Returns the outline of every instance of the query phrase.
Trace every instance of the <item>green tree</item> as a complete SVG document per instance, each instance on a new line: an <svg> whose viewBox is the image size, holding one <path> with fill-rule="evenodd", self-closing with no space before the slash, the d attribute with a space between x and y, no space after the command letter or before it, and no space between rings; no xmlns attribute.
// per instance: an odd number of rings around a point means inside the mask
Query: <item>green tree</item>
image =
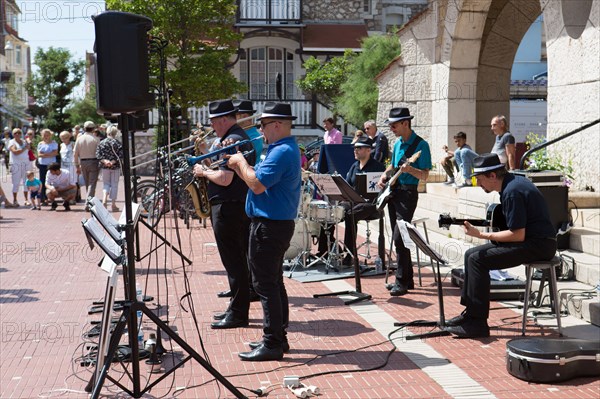
<svg viewBox="0 0 600 399"><path fill-rule="evenodd" d="M361 45L362 51L353 60L350 66L347 78L341 85L341 94L336 97L337 107L338 112L348 121L357 126L361 126L365 120L372 119L377 112L378 90L375 78L395 57L399 56L401 48L397 35L393 34L371 36L364 39Z"/></svg>
<svg viewBox="0 0 600 399"><path fill-rule="evenodd" d="M341 86L346 80L351 62L355 55L351 50L346 50L342 57L335 57L327 61L323 62L312 56L307 59L303 65L306 72L304 77L296 81L297 86L305 92L317 98L326 104L333 105L335 100L341 93Z"/></svg>
<svg viewBox="0 0 600 399"><path fill-rule="evenodd" d="M96 85L91 85L89 91L83 99L73 101L73 102L67 109L68 114L70 115L68 120L71 127L77 124L81 124L85 121L90 120L98 124L104 123L106 122L105 118L97 114L96 93Z"/></svg>
<svg viewBox="0 0 600 399"><path fill-rule="evenodd" d="M204 105L210 100L228 97L243 90L244 86L238 82L229 69L229 65L237 50L241 36L232 28L235 22L236 4L230 0L106 0L107 9L125 11L146 16L153 20L152 35L168 42L165 53L168 58L168 69L165 73L166 84L174 91L170 103L182 107L182 117L187 118L187 107ZM156 55L151 55L151 75L158 76L158 61Z"/></svg>
<svg viewBox="0 0 600 399"><path fill-rule="evenodd" d="M59 131L67 128L69 115L65 110L71 101L70 97L74 89L81 83L85 69L85 60L73 60L71 54L67 49L50 47L48 50L38 49L34 58L34 63L39 69L31 75L26 84L29 94L34 97L36 106L30 109L32 115L44 118L40 124L54 131Z"/></svg>

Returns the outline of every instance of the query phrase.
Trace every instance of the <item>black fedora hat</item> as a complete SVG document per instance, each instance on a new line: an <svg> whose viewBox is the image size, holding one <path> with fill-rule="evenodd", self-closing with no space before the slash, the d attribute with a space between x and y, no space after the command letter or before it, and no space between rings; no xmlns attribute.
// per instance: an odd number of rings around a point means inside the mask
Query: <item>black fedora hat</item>
<svg viewBox="0 0 600 399"><path fill-rule="evenodd" d="M493 153L486 153L474 158L473 163L473 171L472 176L474 176L506 167L501 163L497 154Z"/></svg>
<svg viewBox="0 0 600 399"><path fill-rule="evenodd" d="M354 144L354 147L367 147L372 148L373 144L373 140L367 136L365 135L363 135L356 140Z"/></svg>
<svg viewBox="0 0 600 399"><path fill-rule="evenodd" d="M402 120L409 120L414 118L414 116L411 116L410 113L409 109L404 107L400 107L398 108L393 108L390 110L388 119L384 122L387 124L391 124Z"/></svg>
<svg viewBox="0 0 600 399"><path fill-rule="evenodd" d="M235 114L237 112L237 108L233 104L232 100L220 100L209 103L209 118L214 118L231 114Z"/></svg>
<svg viewBox="0 0 600 399"><path fill-rule="evenodd" d="M248 100L233 100L232 102L234 107L238 108L238 109L237 113L241 113L254 114L256 111L253 107L252 101Z"/></svg>
<svg viewBox="0 0 600 399"><path fill-rule="evenodd" d="M260 120L266 118L284 119L293 120L297 119L297 117L292 115L291 108L290 104L283 103L267 102L264 107L263 111L259 118L256 119Z"/></svg>

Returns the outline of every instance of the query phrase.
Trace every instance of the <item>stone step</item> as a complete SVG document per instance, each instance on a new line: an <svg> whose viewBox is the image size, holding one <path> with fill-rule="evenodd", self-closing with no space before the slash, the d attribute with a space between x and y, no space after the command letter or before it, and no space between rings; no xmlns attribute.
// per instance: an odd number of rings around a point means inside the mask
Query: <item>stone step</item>
<svg viewBox="0 0 600 399"><path fill-rule="evenodd" d="M566 305L569 315L583 320L600 327L600 302L598 298L598 294L596 291L594 298L589 298L584 294L574 295L570 293L561 294L562 303Z"/></svg>
<svg viewBox="0 0 600 399"><path fill-rule="evenodd" d="M584 227L600 231L600 208L572 208L570 211L573 222L575 227Z"/></svg>
<svg viewBox="0 0 600 399"><path fill-rule="evenodd" d="M569 248L575 250L593 255L600 258L600 233L598 230L584 227L575 227L570 230Z"/></svg>

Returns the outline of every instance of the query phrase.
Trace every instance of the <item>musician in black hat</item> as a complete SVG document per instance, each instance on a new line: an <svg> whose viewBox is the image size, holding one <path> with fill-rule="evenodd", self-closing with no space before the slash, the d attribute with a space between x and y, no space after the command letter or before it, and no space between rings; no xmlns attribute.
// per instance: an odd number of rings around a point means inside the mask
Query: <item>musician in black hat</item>
<svg viewBox="0 0 600 399"><path fill-rule="evenodd" d="M356 257L356 234L357 222L360 220L370 220L379 215L376 206L372 202L355 204L352 211L349 203L345 202L341 204L345 209L345 224L344 243L346 247L352 255L347 255L343 261L344 266L352 264L352 256ZM385 166L371 157L371 151L374 141L366 135L362 135L354 144L354 156L356 161L350 168L346 176L346 180L350 186L357 190L357 174L372 172L384 172Z"/></svg>
<svg viewBox="0 0 600 399"><path fill-rule="evenodd" d="M486 337L490 335L487 320L489 313L490 291L490 280L489 271L514 267L528 262L552 259L555 254L557 246L556 239L556 232L552 224L547 204L543 196L533 183L524 177L508 173L497 154L483 154L473 160L474 172L478 185L487 193L494 191L500 193L500 202L507 229L495 232L482 232L465 220L463 228L466 234L473 237L493 241L467 250L464 257L464 267L465 275L461 298L461 304L467 307L462 314L447 321L447 331L459 337L469 338Z"/></svg>
<svg viewBox="0 0 600 399"><path fill-rule="evenodd" d="M289 322L288 298L283 279L283 261L285 252L288 248L294 231L300 195L301 181L300 152L295 139L291 134L292 120L297 118L292 115L290 105L281 103L267 103L260 117L261 130L269 145L265 158L256 167L252 167L240 153L230 157L228 164L247 184L249 188L245 211L251 220L249 248L249 260L255 290L260 297L264 314L263 341L249 343L252 351L239 353L239 357L245 361L257 361L280 360L289 349L286 332Z"/></svg>
<svg viewBox="0 0 600 399"><path fill-rule="evenodd" d="M243 128L250 139L253 139L252 144L254 148L255 152L256 163L260 162L260 157L263 150L263 140L257 138L261 136L252 117L256 111L253 107L252 101L248 100L233 100L233 104L238 110L236 116L238 120L238 125Z"/></svg>
<svg viewBox="0 0 600 399"><path fill-rule="evenodd" d="M393 189L389 205L390 218L392 219L393 235L397 257L396 281L391 287L390 296L398 296L405 295L409 289L414 288L413 275L413 270L410 251L403 243L400 232L396 224L396 220L400 219L410 223L413 217L418 201L418 189L419 180L426 180L432 167L430 149L428 143L415 133L411 126L412 117L408 108L392 108L389 113L389 117L386 121L392 131L397 138L393 148L391 164L381 177L378 184L381 188L385 187L385 183L389 180L392 173L401 173ZM412 164L407 160L421 150L419 157Z"/></svg>
<svg viewBox="0 0 600 399"><path fill-rule="evenodd" d="M224 329L248 326L249 298L249 285L247 253L248 249L249 220L244 211L244 204L248 188L245 182L226 165L221 166L216 170L207 169L204 165L196 164L193 169L196 177L205 177L208 181L207 191L211 207L211 220L216 242L222 262L227 272L232 299L226 312L215 316L219 320L211 324L212 329ZM210 122L218 137L219 142L233 143L249 139L245 131L235 123L237 110L231 100L221 100L209 103L209 114ZM239 151L252 151L252 143L247 143L239 147ZM253 165L256 157L253 152L248 156L248 164Z"/></svg>

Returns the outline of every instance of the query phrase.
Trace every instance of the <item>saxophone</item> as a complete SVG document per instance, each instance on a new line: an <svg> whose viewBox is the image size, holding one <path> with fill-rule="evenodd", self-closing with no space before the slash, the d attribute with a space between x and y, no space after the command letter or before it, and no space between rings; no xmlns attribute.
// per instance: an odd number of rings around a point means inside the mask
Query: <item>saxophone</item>
<svg viewBox="0 0 600 399"><path fill-rule="evenodd" d="M210 217L211 211L207 188L207 179L204 177L195 177L185 188L189 193L193 202L196 214L201 219L205 219ZM202 142L208 137L214 133L214 130L206 130L202 129L202 131L195 140L194 145L194 151L197 156L201 154L199 147Z"/></svg>

